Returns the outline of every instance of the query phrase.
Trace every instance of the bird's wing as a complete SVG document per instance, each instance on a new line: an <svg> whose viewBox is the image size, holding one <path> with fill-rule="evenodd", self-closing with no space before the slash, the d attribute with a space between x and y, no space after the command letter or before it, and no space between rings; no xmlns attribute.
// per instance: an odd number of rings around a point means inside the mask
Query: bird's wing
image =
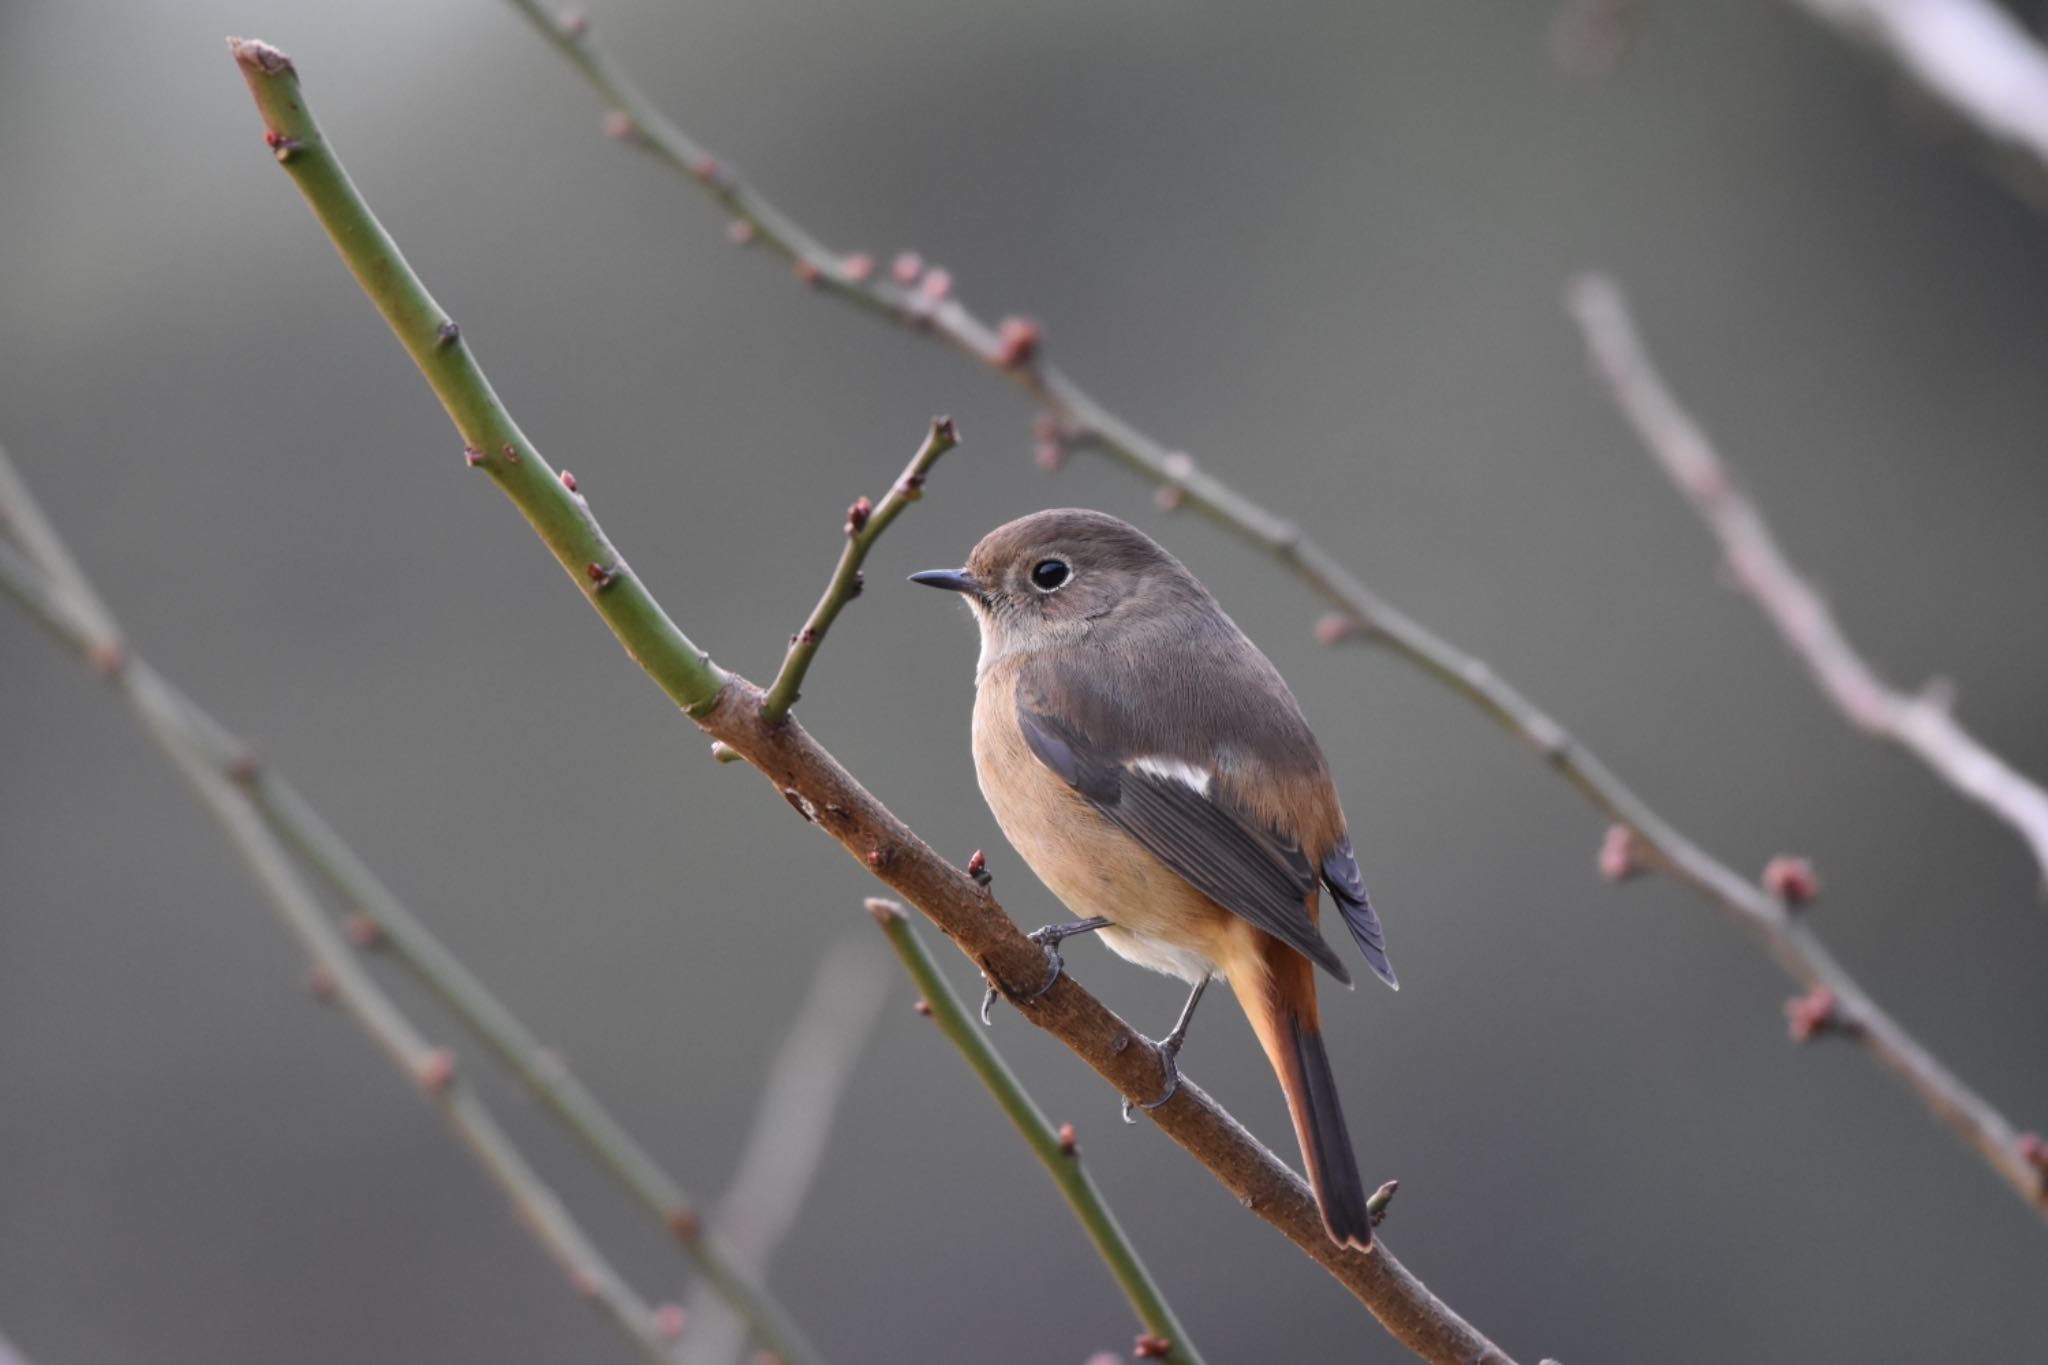
<svg viewBox="0 0 2048 1365"><path fill-rule="evenodd" d="M1050 712L1041 696L1028 687L1018 688L1016 716L1031 752L1099 811L1200 892L1248 922L1289 945L1348 985L1352 981L1346 966L1320 934L1307 908L1315 893L1319 874L1294 840L1257 823L1218 790L1215 774L1176 758L1114 755L1092 742Z"/></svg>
<svg viewBox="0 0 2048 1365"><path fill-rule="evenodd" d="M1399 990L1399 983L1385 951L1384 934L1378 917L1371 904L1358 867L1350 839L1347 834L1337 842L1321 862L1321 878L1328 887L1355 941L1375 973L1392 988Z"/></svg>

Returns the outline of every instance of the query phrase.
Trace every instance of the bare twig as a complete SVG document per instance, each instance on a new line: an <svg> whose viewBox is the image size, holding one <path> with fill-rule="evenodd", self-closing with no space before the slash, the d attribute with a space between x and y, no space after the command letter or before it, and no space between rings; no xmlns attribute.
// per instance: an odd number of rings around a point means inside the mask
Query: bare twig
<svg viewBox="0 0 2048 1365"><path fill-rule="evenodd" d="M2048 54L2012 13L1989 0L1795 0L1799 7L1850 37L1871 44L1949 110L1997 143L2015 146L2031 158L2038 169L2048 170Z"/></svg>
<svg viewBox="0 0 2048 1365"><path fill-rule="evenodd" d="M1336 612L1317 628L1328 642L1369 641L1385 647L1464 699L1525 745L1624 833L1624 847L1637 846L1762 938L1775 961L1803 985L1829 984L1842 1000L1881 1022L1865 1036L1875 1055L2036 1209L2048 1215L2048 1181L2014 1149L2016 1129L1872 1003L1803 926L1790 922L1783 906L1684 836L1565 727L1477 658L1444 640L1385 601L1290 521L1259 505L1119 417L1042 359L1037 328L1016 318L992 331L946 292L935 303L862 272L817 276L836 257L674 128L597 48L585 28L570 35L552 25L530 0L509 0L542 27L614 106L630 111L633 142L686 173L694 164L715 167L717 176L695 178L760 241L795 261L805 278L823 278L837 294L955 347L1023 387L1046 413L1040 429L1052 464L1065 443L1093 448L1152 484L1174 505L1198 511L1290 572Z"/></svg>
<svg viewBox="0 0 2048 1365"><path fill-rule="evenodd" d="M430 1043L375 982L341 935L295 861L244 791L220 771L213 735L196 721L181 695L141 659L124 656L109 675L142 723L220 824L285 924L310 955L318 992L335 999L410 1080L429 1096L544 1249L560 1264L575 1294L601 1306L653 1361L671 1361L671 1345L653 1310L631 1289L522 1154L486 1106L458 1075L453 1054ZM39 563L14 544L0 539L0 585L53 633L97 665L119 646L103 607L96 619L77 607L82 600L98 601L67 555ZM31 519L48 529L10 468L5 471L5 505L14 528Z"/></svg>
<svg viewBox="0 0 2048 1365"><path fill-rule="evenodd" d="M961 1053L1048 1172L1136 1312L1149 1340L1165 1344L1166 1358L1188 1365L1200 1365L1201 1355L1083 1164L1071 1125L1055 1129L945 979L899 905L879 897L865 902L921 994L921 1009L930 1014L943 1034Z"/></svg>
<svg viewBox="0 0 2048 1365"><path fill-rule="evenodd" d="M1960 1080L1867 995L1832 957L1794 907L1712 857L1648 810L1609 809L1628 830L1632 850L1716 903L1757 934L1780 967L1810 991L1826 990L1839 1032L1860 1042L2039 1212L2048 1216L2048 1181L2022 1150L2020 1134L2008 1120ZM1703 477L1695 457L1708 448L1643 363L1612 286L1593 278L1576 286L1570 299L1598 365L1641 430L1656 429L1659 439L1693 446L1681 480ZM1721 498L1729 496L1733 486L1723 479Z"/></svg>
<svg viewBox="0 0 2048 1365"><path fill-rule="evenodd" d="M804 678L827 631L843 607L863 590L862 566L873 544L909 503L921 499L927 475L938 459L958 443L958 432L951 418L934 417L928 432L907 467L877 505L863 495L849 507L844 528L846 540L834 572L824 592L802 629L792 637L782 668L767 691L764 712L771 724L780 720L797 701Z"/></svg>
<svg viewBox="0 0 2048 1365"><path fill-rule="evenodd" d="M721 670L688 641L634 579L629 610L620 610L603 583L585 594L648 675L705 730L759 770L798 813L830 834L858 861L938 924L994 982L1037 985L1045 959L980 885L940 857L861 786L791 717L767 723L760 689ZM267 139L362 287L414 358L471 451L496 451L518 432L474 362L441 364L435 346L446 318L367 207L320 135L288 57L265 44L235 41L233 52L267 124ZM1367 1253L1338 1247L1327 1237L1309 1187L1193 1084L1185 1082L1172 1101L1151 1114L1159 1127L1203 1163L1244 1203L1345 1284L1403 1342L1432 1361L1506 1362L1507 1355L1433 1295L1377 1240ZM1067 975L1029 1005L1026 1015L1056 1035L1127 1096L1149 1099L1161 1066L1157 1051ZM579 583L584 565L618 565L616 553L580 498L565 509L560 485L536 449L519 437L516 459L478 459Z"/></svg>
<svg viewBox="0 0 2048 1365"><path fill-rule="evenodd" d="M713 1219L712 1228L728 1249L733 1264L751 1276L765 1279L770 1258L790 1233L815 1182L831 1129L860 1057L880 1018L888 977L885 959L859 940L840 940L818 964L805 999L768 1073L738 1171ZM746 1340L745 1323L706 1287L693 1287L684 1303L689 1327L683 1339L683 1365L723 1365L736 1359Z"/></svg>
<svg viewBox="0 0 2048 1365"><path fill-rule="evenodd" d="M1763 518L1704 433L1669 390L1644 347L1619 288L1606 276L1590 275L1572 285L1571 304L1601 376L1638 436L1719 540L1735 582L1756 603L1824 693L1852 724L1917 756L1949 784L2013 827L2031 850L2043 878L2048 881L2048 792L1994 754L1955 720L1944 688L1936 683L1911 696L1892 687L1857 653L1819 594L1788 561Z"/></svg>

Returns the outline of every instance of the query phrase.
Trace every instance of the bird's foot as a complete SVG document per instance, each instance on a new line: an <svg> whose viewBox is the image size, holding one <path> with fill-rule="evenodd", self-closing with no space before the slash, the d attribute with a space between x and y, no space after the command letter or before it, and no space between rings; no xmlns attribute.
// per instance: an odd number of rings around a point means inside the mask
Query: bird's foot
<svg viewBox="0 0 2048 1365"><path fill-rule="evenodd" d="M1064 961L1058 945L1067 938L1095 931L1108 926L1111 922L1101 916L1073 923L1042 926L1026 936L1030 941L1040 945L1048 961L1048 974L1044 982L1030 994L1017 997L1018 1004L1028 1004L1045 996L1063 975ZM992 1008L1001 993L993 977L985 975L986 988L980 1011L981 1022L986 1026L992 1026Z"/></svg>
<svg viewBox="0 0 2048 1365"><path fill-rule="evenodd" d="M1184 1040L1184 1034L1174 1033L1154 1044L1159 1049L1165 1080L1164 1090L1156 1099L1146 1102L1135 1102L1127 1097L1122 1101L1122 1119L1128 1125L1137 1121L1134 1109L1141 1108L1148 1112L1156 1110L1172 1099L1180 1087L1181 1077L1177 1062L1177 1055Z"/></svg>

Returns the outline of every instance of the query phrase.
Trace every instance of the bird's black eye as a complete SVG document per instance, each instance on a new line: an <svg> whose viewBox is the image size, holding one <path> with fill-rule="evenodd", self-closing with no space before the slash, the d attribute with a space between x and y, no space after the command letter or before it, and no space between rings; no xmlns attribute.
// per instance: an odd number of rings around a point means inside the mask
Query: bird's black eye
<svg viewBox="0 0 2048 1365"><path fill-rule="evenodd" d="M1066 562L1056 558L1049 558L1036 563L1030 571L1031 582L1039 591L1049 593L1063 586L1072 574Z"/></svg>

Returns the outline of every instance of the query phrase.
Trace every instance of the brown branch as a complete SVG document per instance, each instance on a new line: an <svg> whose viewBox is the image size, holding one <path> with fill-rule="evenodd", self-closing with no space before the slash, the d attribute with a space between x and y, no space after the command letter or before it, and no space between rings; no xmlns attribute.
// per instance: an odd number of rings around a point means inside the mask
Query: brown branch
<svg viewBox="0 0 2048 1365"><path fill-rule="evenodd" d="M558 26L531 0L512 0L621 114L611 130L693 180L746 228L744 235L792 261L800 279L969 355L1030 393L1042 406L1040 462L1055 466L1067 444L1094 449L1157 487L1162 504L1195 510L1279 564L1336 611L1317 627L1325 642L1370 641L1391 651L1467 701L1526 746L1623 832L1622 851L1636 847L1762 938L1774 961L1804 986L1826 985L1872 1024L1860 1036L1875 1056L2035 1208L2048 1215L2048 1188L2010 1123L1971 1091L1874 1004L1779 902L1692 842L1562 725L1479 659L1438 636L1376 594L1293 522L1256 503L1167 446L1117 416L1045 360L1037 324L1015 317L992 329L959 303L949 278L933 283L934 273L907 259L885 280L861 257L834 254L675 127L594 43L586 25Z"/></svg>
<svg viewBox="0 0 2048 1365"><path fill-rule="evenodd" d="M1636 433L1720 542L1734 581L1755 602L1825 694L1854 726L1914 754L1957 790L2012 826L2029 847L2044 880L2048 880L2048 792L1994 754L1954 719L1945 687L1932 683L1915 696L1894 689L1857 653L1819 594L1788 561L1755 504L1746 495L1705 434L1669 390L1640 339L1621 291L1612 280L1598 275L1581 278L1571 288L1571 304L1599 372Z"/></svg>
<svg viewBox="0 0 2048 1365"><path fill-rule="evenodd" d="M634 660L701 728L761 771L790 806L831 835L859 862L933 920L993 981L1035 989L1046 973L1043 951L1025 937L984 888L940 857L853 779L792 717L770 721L761 689L718 668L676 626L615 551L583 496L569 489L512 421L465 344L453 358L436 348L448 320L365 203L318 127L289 57L267 44L233 39L231 49L267 126L265 139L361 286L413 357L475 459L539 534ZM1377 1240L1367 1253L1338 1247L1329 1239L1308 1186L1194 1084L1185 1082L1172 1100L1152 1114L1159 1127L1210 1169L1236 1196L1350 1289L1397 1338L1431 1361L1509 1363L1508 1356L1433 1295ZM1156 1094L1163 1061L1156 1048L1064 974L1048 993L1030 1003L1024 1013L1059 1038L1128 1097L1142 1101Z"/></svg>

